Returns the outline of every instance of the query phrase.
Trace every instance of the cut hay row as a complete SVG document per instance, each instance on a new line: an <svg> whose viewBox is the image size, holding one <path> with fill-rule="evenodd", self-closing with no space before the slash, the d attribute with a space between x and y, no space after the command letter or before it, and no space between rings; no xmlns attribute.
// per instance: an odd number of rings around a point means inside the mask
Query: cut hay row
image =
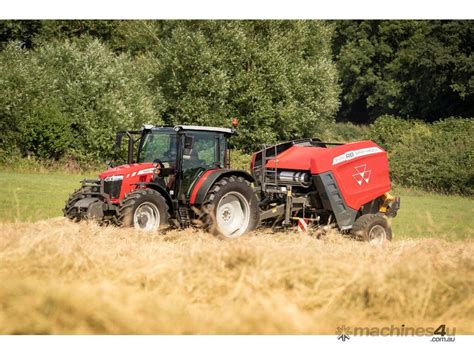
<svg viewBox="0 0 474 355"><path fill-rule="evenodd" d="M436 327L441 324L456 328L457 333L474 333L474 242L468 239L462 242L450 242L440 239L427 239L395 241L383 247L375 247L365 243L347 240L336 234L329 235L320 240L294 233L274 233L260 231L234 241L223 241L203 232L193 230L171 231L164 234L140 234L132 230L99 227L93 224L74 224L59 218L35 223L0 223L0 333L12 334L25 333L62 334L66 333L99 334L157 333L162 334L234 334L238 333L277 334L334 334L338 326L345 325L351 327L394 326Z"/></svg>

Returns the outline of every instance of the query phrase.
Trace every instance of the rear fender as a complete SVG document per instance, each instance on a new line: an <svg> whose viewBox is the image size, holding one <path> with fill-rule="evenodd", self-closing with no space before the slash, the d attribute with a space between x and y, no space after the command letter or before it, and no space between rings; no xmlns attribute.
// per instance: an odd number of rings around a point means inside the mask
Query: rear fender
<svg viewBox="0 0 474 355"><path fill-rule="evenodd" d="M227 169L212 169L206 171L196 182L193 187L190 197L190 204L195 205L200 205L203 203L206 196L209 191L214 184L221 179L227 176L238 176L242 177L250 182L254 182L254 178L248 173L244 171L239 170Z"/></svg>

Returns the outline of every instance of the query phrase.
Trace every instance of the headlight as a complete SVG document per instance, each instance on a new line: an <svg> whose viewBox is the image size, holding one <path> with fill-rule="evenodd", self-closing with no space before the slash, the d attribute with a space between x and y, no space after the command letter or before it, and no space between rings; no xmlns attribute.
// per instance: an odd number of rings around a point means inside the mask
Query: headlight
<svg viewBox="0 0 474 355"><path fill-rule="evenodd" d="M104 181L109 182L118 181L123 180L123 175L117 175L113 176L110 176L104 179Z"/></svg>

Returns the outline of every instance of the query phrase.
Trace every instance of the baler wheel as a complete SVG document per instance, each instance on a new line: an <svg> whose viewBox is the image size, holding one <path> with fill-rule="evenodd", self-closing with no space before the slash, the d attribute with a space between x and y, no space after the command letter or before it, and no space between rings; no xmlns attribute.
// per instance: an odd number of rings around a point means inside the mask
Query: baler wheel
<svg viewBox="0 0 474 355"><path fill-rule="evenodd" d="M392 231L387 219L384 215L380 214L366 214L359 217L352 226L351 235L357 239L370 242L371 244L380 245L392 239Z"/></svg>
<svg viewBox="0 0 474 355"><path fill-rule="evenodd" d="M169 214L169 208L163 196L158 192L154 190L146 188L147 189L137 189L127 194L120 204L118 215L118 225L125 227L133 227L137 230L144 231L151 231L151 232L168 227L170 215Z"/></svg>

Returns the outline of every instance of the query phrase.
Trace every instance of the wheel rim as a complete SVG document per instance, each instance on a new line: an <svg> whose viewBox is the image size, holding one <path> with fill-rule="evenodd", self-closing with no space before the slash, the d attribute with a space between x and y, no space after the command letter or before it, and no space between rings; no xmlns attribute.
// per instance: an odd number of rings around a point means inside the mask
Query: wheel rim
<svg viewBox="0 0 474 355"><path fill-rule="evenodd" d="M156 205L152 203L148 202L144 202L139 205L136 209L134 213L133 220L135 229L143 231L153 231L157 230L160 224L160 214L158 209Z"/></svg>
<svg viewBox="0 0 474 355"><path fill-rule="evenodd" d="M387 239L387 235L386 231L384 227L380 225L375 225L370 229L369 234L369 240L371 244L381 244Z"/></svg>
<svg viewBox="0 0 474 355"><path fill-rule="evenodd" d="M240 236L247 230L250 220L250 208L247 199L241 194L237 192L229 192L222 197L217 207L216 214L216 220L218 228L223 235L230 238L234 238Z"/></svg>

